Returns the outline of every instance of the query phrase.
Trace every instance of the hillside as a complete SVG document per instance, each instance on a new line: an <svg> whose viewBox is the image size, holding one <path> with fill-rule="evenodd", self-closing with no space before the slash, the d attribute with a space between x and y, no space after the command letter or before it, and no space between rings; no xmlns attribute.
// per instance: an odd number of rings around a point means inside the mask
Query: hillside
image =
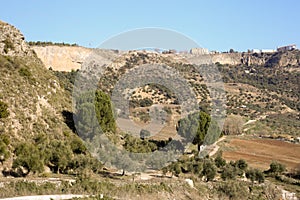
<svg viewBox="0 0 300 200"><path fill-rule="evenodd" d="M13 26L0 22L0 33L1 37L0 44L2 55L0 55L0 93L1 113L6 113L1 115L0 120L0 139L1 176L13 175L14 176L23 176L40 172L61 172L66 167L71 165L70 157L74 159L84 155L87 159L91 158L86 154L82 143L74 133L74 127L72 127L72 115L70 94L61 86L59 81L53 73L46 69L44 65L25 41L23 35ZM8 47L6 41L12 41ZM81 144L82 149L78 150ZM70 160L67 163L66 159Z"/></svg>
<svg viewBox="0 0 300 200"><path fill-rule="evenodd" d="M50 133L59 131L60 135L64 131L69 131L68 127L63 122L62 112L70 109L70 101L61 87L56 77L51 74L44 66L42 62L37 57L24 40L24 36L15 28L2 22L0 25L1 36L6 35L6 39L2 38L0 41L0 51L3 52L1 56L1 78L0 82L1 94L1 100L8 104L9 117L2 121L4 132L10 132L11 136L18 141L21 140L28 139L26 136L30 137L35 134L42 132ZM4 47L8 45L4 41L11 41L12 45L10 48ZM4 49L8 48L8 52ZM58 103L58 98L60 99Z"/></svg>
<svg viewBox="0 0 300 200"><path fill-rule="evenodd" d="M212 100L204 79L205 75L197 72L196 67L186 58L192 55L178 54L166 54L144 51L130 51L121 53L117 50L94 50L76 46L29 46L21 32L7 23L0 22L0 169L0 198L16 196L44 194L78 194L95 195L89 199L137 199L281 199L283 191L299 196L299 177L300 169L297 164L299 144L293 140L299 137L299 51L294 51L271 54L228 53L211 55L211 60L215 63L222 75L228 101L217 103L227 106L227 117L222 133L226 135L213 144L204 149L210 156L200 157L196 147L203 144L202 136L207 134L207 129L194 126L193 120L199 121L202 126L216 126L208 114L211 108ZM195 100L201 111L192 115L182 117L181 99L175 95L177 89L183 97L188 95L188 89L178 87L172 90L156 82L138 86L124 92L129 104L129 118L144 128L151 122L151 112L155 112L156 121L166 126L157 135L151 136L145 128L138 132L139 137L135 137L117 127L113 118L111 98L112 92L119 80L138 66L144 64L157 64L161 66L168 66L186 80L190 88L195 94ZM121 158L111 156L114 149L108 149L103 145L97 149L105 158L101 164L88 150L89 140L98 142L92 134L101 132L96 128L85 126L85 122L90 120L89 108L93 106L104 133L119 149L134 153L153 153L152 157L144 162L143 155L136 156L143 169L132 166L131 157L124 154ZM79 70L80 66L92 52L104 54L106 59L114 61L109 65L104 65L103 75L97 82L97 92L83 93L77 100L76 104L72 106L72 94L76 77L81 72L86 70L93 75L99 71L99 64L86 65ZM196 142L184 149L185 138L184 130L195 129L201 131ZM277 144L285 144L285 141L273 142L269 139L258 139L258 136L275 138L279 136L296 144L283 145L284 152L276 151L277 155L272 157L272 150L276 149ZM181 156L176 160L171 158L165 167L161 163L165 162L156 151L163 148L170 143L163 155L171 157L168 151L179 152ZM250 144L253 150L265 145L264 155L251 159L252 155L244 147ZM281 164L274 163L275 169L268 168L274 157L286 164L287 172ZM150 68L151 73L146 69L146 74L152 77L162 75L161 71ZM73 117L79 122L84 122L75 127ZM117 107L121 116L125 111L121 107ZM121 167L117 169L109 166L114 163ZM135 74L142 82L143 75ZM88 141L84 143L77 134ZM284 154L288 151L292 156ZM81 83L89 85L88 81ZM79 130L84 130L81 136ZM224 152L224 157L218 148ZM216 114L223 114L221 110ZM182 103L191 104L187 101Z"/></svg>

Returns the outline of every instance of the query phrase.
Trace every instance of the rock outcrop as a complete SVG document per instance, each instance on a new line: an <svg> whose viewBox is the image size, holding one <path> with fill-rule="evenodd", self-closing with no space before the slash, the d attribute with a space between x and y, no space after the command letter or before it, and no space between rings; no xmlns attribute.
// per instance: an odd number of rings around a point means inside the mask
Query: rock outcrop
<svg viewBox="0 0 300 200"><path fill-rule="evenodd" d="M32 46L33 50L35 51L37 55L43 62L47 69L51 67L53 70L60 71L69 71L79 69L81 68L81 65L84 61L91 53L93 49L76 46L75 47L65 46L56 46L52 45L54 46Z"/></svg>
<svg viewBox="0 0 300 200"><path fill-rule="evenodd" d="M29 46L26 42L23 34L17 29L13 26L7 23L0 21L0 53L1 55L12 56L31 56L33 55L33 51L31 50Z"/></svg>
<svg viewBox="0 0 300 200"><path fill-rule="evenodd" d="M299 66L300 64L300 51L298 50L291 50L293 51L279 52L278 52L272 55L272 57L266 62L266 66L269 67L292 66Z"/></svg>

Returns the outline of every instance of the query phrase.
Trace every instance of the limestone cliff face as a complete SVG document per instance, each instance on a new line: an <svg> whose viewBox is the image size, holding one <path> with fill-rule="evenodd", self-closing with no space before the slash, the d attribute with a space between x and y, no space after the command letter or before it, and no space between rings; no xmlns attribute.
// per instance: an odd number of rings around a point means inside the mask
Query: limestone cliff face
<svg viewBox="0 0 300 200"><path fill-rule="evenodd" d="M24 35L17 29L13 26L7 23L0 21L0 53L1 55L10 56L32 56L33 52L25 41Z"/></svg>
<svg viewBox="0 0 300 200"><path fill-rule="evenodd" d="M211 56L214 63L226 64L231 65L245 65L250 66L255 65L259 66L274 67L296 66L300 66L300 51L298 50L295 50L291 51L282 52L268 53L225 53L215 54Z"/></svg>
<svg viewBox="0 0 300 200"><path fill-rule="evenodd" d="M214 54L213 53L212 58L211 57L213 63L219 63L225 65L223 64L236 65L241 64L241 54L239 53L221 53L219 54Z"/></svg>
<svg viewBox="0 0 300 200"><path fill-rule="evenodd" d="M287 65L296 66L300 65L300 50L293 50L293 51L270 53L227 53L207 54L205 55L209 56L213 63L218 63L224 65L241 65L254 66L252 65L261 66L272 67L289 66ZM51 68L57 71L71 71L72 69L76 70L81 68L81 64L91 55L94 50L89 48L69 46L32 46L37 55L43 62L46 68ZM186 57L186 54L166 54L176 60L182 58Z"/></svg>
<svg viewBox="0 0 300 200"><path fill-rule="evenodd" d="M46 67L46 68L50 68L50 66L53 70L60 71L69 71L73 70L80 69L83 62L90 54L93 50L88 48L81 47L59 46L32 46L32 49L36 52L37 56L41 59Z"/></svg>
<svg viewBox="0 0 300 200"><path fill-rule="evenodd" d="M268 67L272 67L289 66L299 66L300 64L300 51L298 50L291 50L293 51L279 52L275 53L266 63L266 66Z"/></svg>

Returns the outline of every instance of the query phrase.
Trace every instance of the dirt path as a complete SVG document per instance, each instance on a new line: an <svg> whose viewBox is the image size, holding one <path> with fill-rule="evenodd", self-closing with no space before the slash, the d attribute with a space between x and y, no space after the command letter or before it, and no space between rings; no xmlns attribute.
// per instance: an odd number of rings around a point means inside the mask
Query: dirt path
<svg viewBox="0 0 300 200"><path fill-rule="evenodd" d="M218 152L219 148L220 148L218 144L217 146L217 144L222 141L227 137L225 136L222 137L211 146L213 146L213 150L209 153L209 157L213 156L214 155Z"/></svg>

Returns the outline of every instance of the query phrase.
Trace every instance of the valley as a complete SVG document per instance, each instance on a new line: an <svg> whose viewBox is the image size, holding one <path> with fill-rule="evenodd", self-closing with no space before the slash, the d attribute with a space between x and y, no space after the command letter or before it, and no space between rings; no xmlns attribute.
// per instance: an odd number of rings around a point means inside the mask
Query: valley
<svg viewBox="0 0 300 200"><path fill-rule="evenodd" d="M205 65L192 63L193 54L188 52L156 52L144 50L124 51L86 48L75 45L26 42L24 37L18 29L4 22L0 22L0 162L0 198L34 195L64 195L71 194L86 195L73 199L242 199L280 199L285 191L292 193L296 198L300 195L299 183L300 163L300 89L299 85L300 71L300 51L296 49L282 52L262 53L240 52L209 53L211 64ZM91 78L101 73L94 91L84 91L74 94L76 87L88 88ZM211 78L224 87L224 91L212 90L206 79ZM101 58L104 64L93 63L93 56ZM210 70L216 68L222 77L215 77ZM101 142L103 136L114 145L109 146L107 140ZM114 98L116 89L118 93L122 99ZM138 71L139 67L145 67L144 71ZM167 82L159 82L162 76ZM206 74L202 73L199 69L205 69ZM80 85L76 85L77 80L81 80ZM174 153L179 155L175 160Z"/></svg>

